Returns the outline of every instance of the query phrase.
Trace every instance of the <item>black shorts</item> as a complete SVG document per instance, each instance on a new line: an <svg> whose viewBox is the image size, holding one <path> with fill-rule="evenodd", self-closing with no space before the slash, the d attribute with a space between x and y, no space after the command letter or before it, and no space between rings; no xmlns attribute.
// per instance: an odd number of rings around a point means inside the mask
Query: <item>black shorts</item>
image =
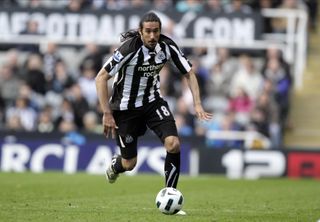
<svg viewBox="0 0 320 222"><path fill-rule="evenodd" d="M117 143L120 148L122 157L126 159L130 159L137 156L137 138L145 134L148 126L152 131L161 139L162 143L167 136L178 136L177 130L173 116L166 101L159 99L141 107L133 110L118 111L118 110L113 111L113 115L116 123L118 127L117 132Z"/></svg>

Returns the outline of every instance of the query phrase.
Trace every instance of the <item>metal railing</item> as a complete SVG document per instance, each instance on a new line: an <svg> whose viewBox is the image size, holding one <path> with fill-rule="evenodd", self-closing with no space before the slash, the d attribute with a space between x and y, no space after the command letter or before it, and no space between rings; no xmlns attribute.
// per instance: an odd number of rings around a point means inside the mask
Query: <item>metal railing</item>
<svg viewBox="0 0 320 222"><path fill-rule="evenodd" d="M244 148L249 149L270 149L271 147L271 143L269 138L258 132L254 131L220 131L211 130L207 131L206 136L209 140L220 140L239 141L243 141L244 147Z"/></svg>

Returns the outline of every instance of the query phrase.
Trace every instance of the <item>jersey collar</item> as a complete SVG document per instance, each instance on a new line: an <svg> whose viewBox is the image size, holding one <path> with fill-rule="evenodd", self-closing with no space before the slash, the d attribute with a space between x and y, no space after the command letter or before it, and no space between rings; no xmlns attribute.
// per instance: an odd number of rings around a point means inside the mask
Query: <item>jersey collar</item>
<svg viewBox="0 0 320 222"><path fill-rule="evenodd" d="M143 44L142 49L145 54L148 54L152 51L150 50L145 46ZM159 53L161 50L160 44L158 42L154 50L156 53Z"/></svg>

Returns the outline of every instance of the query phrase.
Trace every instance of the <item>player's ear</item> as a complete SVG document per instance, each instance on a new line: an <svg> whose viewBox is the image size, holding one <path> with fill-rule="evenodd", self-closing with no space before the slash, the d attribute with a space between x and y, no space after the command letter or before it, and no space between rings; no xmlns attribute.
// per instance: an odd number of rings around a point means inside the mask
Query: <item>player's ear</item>
<svg viewBox="0 0 320 222"><path fill-rule="evenodd" d="M138 31L141 36L142 34L142 29L140 27Z"/></svg>

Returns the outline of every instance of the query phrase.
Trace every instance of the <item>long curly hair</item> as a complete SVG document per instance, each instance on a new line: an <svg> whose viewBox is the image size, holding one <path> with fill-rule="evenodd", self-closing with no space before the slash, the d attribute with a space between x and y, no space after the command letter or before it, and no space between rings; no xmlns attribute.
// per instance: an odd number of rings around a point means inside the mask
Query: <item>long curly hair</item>
<svg viewBox="0 0 320 222"><path fill-rule="evenodd" d="M162 24L160 19L155 13L151 11L143 15L139 23L139 29L142 30L144 21L145 22L158 22L161 30L161 28ZM132 30L127 31L123 33L121 33L120 41L122 42L126 41L126 40L140 35L139 32L140 31L136 29L132 29Z"/></svg>

